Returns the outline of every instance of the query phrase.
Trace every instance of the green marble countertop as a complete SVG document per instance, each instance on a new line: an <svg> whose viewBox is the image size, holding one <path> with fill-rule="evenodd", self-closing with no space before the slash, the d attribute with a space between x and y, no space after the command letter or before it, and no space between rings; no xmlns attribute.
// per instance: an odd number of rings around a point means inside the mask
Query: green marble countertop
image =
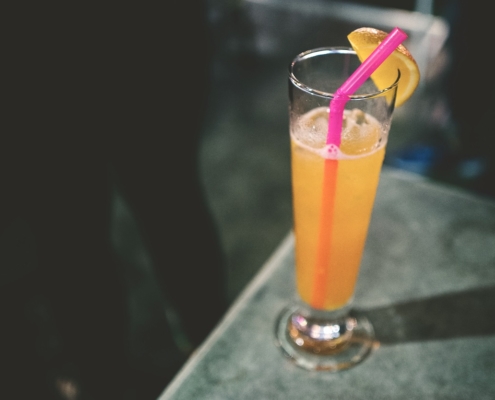
<svg viewBox="0 0 495 400"><path fill-rule="evenodd" d="M252 281L242 293L216 329L188 361L158 400L322 399L356 400L419 399L495 399L495 202L426 180L416 175L384 167L377 196L354 302L355 308L368 316L374 325L380 345L369 358L352 369L336 373L326 372L308 372L292 364L275 345L274 326L277 315L294 294L293 236L290 232Z"/></svg>

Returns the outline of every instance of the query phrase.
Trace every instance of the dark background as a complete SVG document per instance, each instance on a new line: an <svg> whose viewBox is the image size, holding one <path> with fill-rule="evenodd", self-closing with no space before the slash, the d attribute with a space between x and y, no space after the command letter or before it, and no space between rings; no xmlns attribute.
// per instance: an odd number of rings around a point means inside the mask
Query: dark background
<svg viewBox="0 0 495 400"><path fill-rule="evenodd" d="M131 371L127 379L115 372L104 390L122 389L130 399L155 399L217 320L219 307L208 307L216 297L224 297L231 304L292 227L287 102L287 65L297 53L318 46L347 45L346 34L364 25L389 30L398 25L411 35L406 43L420 65L423 80L411 100L396 111L388 145L386 163L483 196L495 197L493 166L494 137L489 115L493 95L487 80L490 64L477 46L489 35L488 15L480 1L275 1L210 0L202 10L199 3L138 5L126 2L117 7L106 3L78 5L28 2L5 10L6 26L4 127L1 138L3 192L25 193L24 176L43 176L43 169L36 166L47 160L38 150L51 143L54 149L68 146L66 133L70 132L74 151L64 153L65 162L73 165L102 163L98 149L127 148L120 160L124 170L136 165L135 153L141 147L139 160L158 160L143 171L148 187L157 187L166 201L175 198L172 216L198 235L182 238L181 252L201 257L203 249L220 247L220 272L208 274L206 263L196 296L189 297L201 307L188 311L210 321L195 342L185 333L156 273L157 258L150 247L165 249L161 260L167 259L168 238L176 238L177 231L168 214L158 218L161 238L151 247L132 199L109 168L111 187L100 186L109 202L102 209L117 269L107 276L109 297L114 296L114 279L123 285L125 310L130 322L125 333ZM0 275L5 313L9 311L18 287L29 297L38 284L23 285L22 281L36 266L36 248L22 215L4 231L0 245ZM50 310L35 296L30 309L39 329L23 336L26 352L16 355L16 369L38 372L30 361L33 343L50 337ZM179 254L160 264L183 271L174 288L187 296L194 270L202 266L201 261L184 262ZM51 375L65 399L85 399L70 369ZM156 197L139 189L142 209L161 210ZM206 206L212 219L197 225L186 212ZM170 177L186 173L195 184L195 192L181 186ZM68 102L89 103L90 114L74 113ZM4 195L4 216L20 206ZM26 195L34 205L43 196L44 188ZM198 122L192 141L181 129ZM167 106L178 103L189 112L178 115ZM198 34L198 17L207 20L205 35ZM101 169L94 169L89 188L102 178ZM181 69L176 53L191 61L189 67ZM20 379L11 387L29 386L29 379ZM76 257L69 247L63 249L68 258ZM71 176L61 182L63 188L70 187ZM68 227L85 221L67 219ZM118 333L120 325L104 321ZM74 183L74 188L85 194L84 186ZM96 351L93 364L102 364ZM77 248L80 252L86 239L82 238ZM74 100L75 89L84 95ZM67 211L78 215L76 206ZM4 324L16 325L4 317Z"/></svg>

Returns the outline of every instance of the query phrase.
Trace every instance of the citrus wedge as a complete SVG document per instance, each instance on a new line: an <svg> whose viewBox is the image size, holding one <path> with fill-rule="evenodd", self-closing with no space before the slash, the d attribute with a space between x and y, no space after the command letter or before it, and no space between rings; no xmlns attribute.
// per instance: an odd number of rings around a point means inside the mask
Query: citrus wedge
<svg viewBox="0 0 495 400"><path fill-rule="evenodd" d="M399 68L401 75L398 88L395 106L399 107L405 103L414 93L420 81L420 72L417 63L409 51L401 44L397 48L378 68L371 76L378 89L383 90L392 84ZM387 35L387 33L377 29L368 27L363 27L353 31L347 37L352 47L362 63L368 57L383 40Z"/></svg>

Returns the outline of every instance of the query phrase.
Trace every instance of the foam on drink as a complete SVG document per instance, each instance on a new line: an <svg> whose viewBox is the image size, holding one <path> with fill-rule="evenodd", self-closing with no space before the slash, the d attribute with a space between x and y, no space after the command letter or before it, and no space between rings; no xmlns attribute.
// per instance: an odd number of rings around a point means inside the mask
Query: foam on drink
<svg viewBox="0 0 495 400"><path fill-rule="evenodd" d="M383 132L379 123L375 118L359 109L345 110L344 112L342 128L342 137L340 147L326 144L329 113L329 109L325 107L320 107L310 111L303 116L296 124L292 124L291 136L297 145L303 149L313 152L323 158L332 159L347 159L365 156L378 151L386 145L387 139L387 135Z"/></svg>

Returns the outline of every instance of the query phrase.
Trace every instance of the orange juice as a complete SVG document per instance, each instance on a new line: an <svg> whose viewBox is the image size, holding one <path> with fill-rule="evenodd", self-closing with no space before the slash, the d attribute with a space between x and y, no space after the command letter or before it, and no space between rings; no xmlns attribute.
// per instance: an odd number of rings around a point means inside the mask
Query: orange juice
<svg viewBox="0 0 495 400"><path fill-rule="evenodd" d="M377 120L359 110L345 110L340 149L325 144L328 121L328 108L322 107L308 112L291 129L291 155L296 264L296 278L297 288L300 298L314 308L328 310L338 309L350 302L354 293L382 165L385 153L386 137Z"/></svg>

